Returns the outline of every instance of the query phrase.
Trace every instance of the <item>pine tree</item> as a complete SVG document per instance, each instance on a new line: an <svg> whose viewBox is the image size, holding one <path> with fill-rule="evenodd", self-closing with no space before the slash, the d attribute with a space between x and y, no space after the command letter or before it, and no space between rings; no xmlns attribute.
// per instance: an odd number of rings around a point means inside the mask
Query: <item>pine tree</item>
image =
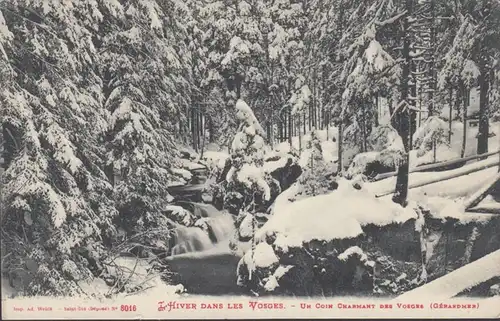
<svg viewBox="0 0 500 321"><path fill-rule="evenodd" d="M102 102L101 83L96 71L97 54L93 41L93 28L103 18L94 2L31 4L7 1L2 4L3 17L0 21L2 55L7 58L0 65L9 70L0 77L10 85L1 92L2 110L2 127L10 132L12 140L21 148L10 154L4 178L5 215L2 219L3 254L11 254L5 262L3 272L8 273L12 284L25 293L38 294L76 294L81 292L72 281L88 277L99 270L98 264L89 263L90 258L100 261L107 253L100 238L109 241L116 231L111 221L117 214L110 197L111 187L102 169L104 159L99 139L107 124L107 113L100 108Z"/></svg>
<svg viewBox="0 0 500 321"><path fill-rule="evenodd" d="M236 114L240 124L231 146L231 167L227 174L226 179L227 185L225 189L226 196L225 200L226 204L242 198L243 200L238 208L236 224L237 228L237 235L233 242L232 246L234 250L238 250L237 241L247 242L255 234L255 213L262 209L262 205L271 200L271 188L270 183L273 179L263 170L264 160L264 156L263 151L265 146L264 139L265 132L256 119L251 108L241 99L236 102ZM254 244L252 240L252 252Z"/></svg>
<svg viewBox="0 0 500 321"><path fill-rule="evenodd" d="M269 185L266 181L265 174L262 167L264 162L264 158L263 152L265 145L263 137L265 133L255 117L249 106L242 100L238 100L236 104L237 117L240 122L239 128L233 140L231 148L231 167L226 177L226 181L230 184L227 188L231 189L231 183L243 185L247 190L245 194L253 198L245 205L250 205L251 209L255 208L255 194L261 194L264 200L268 201L271 197L271 190Z"/></svg>

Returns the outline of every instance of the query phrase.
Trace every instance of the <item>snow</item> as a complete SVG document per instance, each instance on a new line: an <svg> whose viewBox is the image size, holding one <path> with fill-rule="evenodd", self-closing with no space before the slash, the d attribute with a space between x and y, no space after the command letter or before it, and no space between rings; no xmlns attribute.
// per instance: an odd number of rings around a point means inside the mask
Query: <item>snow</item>
<svg viewBox="0 0 500 321"><path fill-rule="evenodd" d="M252 214L247 213L243 220L242 220L239 228L239 232L240 236L244 238L251 237L253 236L254 225L254 218Z"/></svg>
<svg viewBox="0 0 500 321"><path fill-rule="evenodd" d="M284 253L287 253L290 247L299 247L301 246L303 241L302 238L298 237L294 235L292 236L288 236L284 234L277 234L276 238L274 242L274 245L278 248Z"/></svg>
<svg viewBox="0 0 500 321"><path fill-rule="evenodd" d="M79 158L76 157L74 153L75 147L66 137L61 128L54 123L47 128L45 137L54 149L55 154L54 155L55 159L67 167L72 174L75 174L82 165L82 163Z"/></svg>
<svg viewBox="0 0 500 321"><path fill-rule="evenodd" d="M209 168L216 168L223 169L224 166L226 161L229 156L228 153L224 152L216 151L205 151L204 153L203 151L203 156L201 159L206 163Z"/></svg>
<svg viewBox="0 0 500 321"><path fill-rule="evenodd" d="M417 189L410 189L410 192L422 190L429 194L440 193L446 195L457 195L456 191L460 191L460 194L472 190L483 182L485 178L491 177L491 174L497 172L499 168L494 166L499 162L499 156L495 155L483 160L469 164L467 164L460 168L441 172L419 172L409 173L409 185L421 184L435 180L453 176L471 170L483 168L486 166L493 166L487 169L452 179L421 187ZM376 182L366 183L365 187L375 194L379 195L387 193L394 190L395 182L396 184L396 176L381 180Z"/></svg>
<svg viewBox="0 0 500 321"><path fill-rule="evenodd" d="M178 219L175 221L181 221L183 225L188 226L192 225L193 223L193 219L194 219L191 213L182 207L180 206L173 205L169 205L165 207L165 211L166 211L170 212L168 216L173 216Z"/></svg>
<svg viewBox="0 0 500 321"><path fill-rule="evenodd" d="M412 200L417 202L430 209L432 214L434 218L442 219L453 218L458 220L460 224L466 224L472 222L485 222L489 220L494 217L494 215L484 214L477 214L465 212L462 203L461 199L454 200L449 198L432 196L431 197L426 196L422 197L410 197Z"/></svg>
<svg viewBox="0 0 500 321"><path fill-rule="evenodd" d="M278 286L279 287L278 281L274 275L271 275L268 279L264 286L264 288L267 292L271 292L275 290Z"/></svg>
<svg viewBox="0 0 500 321"><path fill-rule="evenodd" d="M312 150L310 149L306 149L301 153L300 158L298 164L303 168L307 167L307 166L310 161L312 153Z"/></svg>
<svg viewBox="0 0 500 321"><path fill-rule="evenodd" d="M207 168L203 165L199 163L196 163L182 158L181 163L184 169L193 170L204 169Z"/></svg>
<svg viewBox="0 0 500 321"><path fill-rule="evenodd" d="M390 55L385 52L379 42L375 40L372 40L369 45L365 52L365 54L368 64L372 66L373 70L370 72L381 72L385 70L389 66L393 65L394 61Z"/></svg>
<svg viewBox="0 0 500 321"><path fill-rule="evenodd" d="M357 246L352 246L347 249L342 253L338 255L338 259L342 261L345 261L350 257L355 254L356 254L360 257L361 261L366 261L369 259L368 258L362 249Z"/></svg>
<svg viewBox="0 0 500 321"><path fill-rule="evenodd" d="M418 127L413 136L414 143L418 150L420 155L432 149L433 142L438 146L443 144L447 144L447 139L449 132L448 124L443 120L436 116L431 116L425 120L423 124Z"/></svg>
<svg viewBox="0 0 500 321"><path fill-rule="evenodd" d="M292 106L292 114L295 115L300 112L303 112L305 109L310 100L311 92L308 86L307 85L301 86L301 80L297 79L296 87L297 87L301 88L294 93L293 93L289 101L289 102Z"/></svg>
<svg viewBox="0 0 500 321"><path fill-rule="evenodd" d="M125 97L118 107L113 113L110 120L110 127L113 128L116 126L117 121L125 119L129 119L130 115L132 111L132 101ZM116 92L114 91L113 90L112 94ZM119 93L115 94L118 95Z"/></svg>
<svg viewBox="0 0 500 321"><path fill-rule="evenodd" d="M280 199L280 205L273 208L273 215L256 233L256 239L265 240L266 235L274 232L285 235L279 242L281 247L285 247L289 244L297 245L314 239L321 240L327 240L347 238L353 238L363 233L362 226L369 224L375 224L381 226L393 223L402 223L412 218L417 218L417 214L411 207L403 208L391 202L378 199L367 191L354 189L349 181L344 179L339 181L338 189L328 194L307 198L291 203L286 204Z"/></svg>
<svg viewBox="0 0 500 321"><path fill-rule="evenodd" d="M264 196L265 200L269 200L271 196L271 191L269 186L263 178L264 170L251 164L244 164L241 168L237 173L237 177L238 181L244 184L249 188L251 188L253 184L257 184L262 191L264 192Z"/></svg>
<svg viewBox="0 0 500 321"><path fill-rule="evenodd" d="M280 265L271 276L269 276L267 281L265 285L264 284L264 289L269 292L271 292L275 290L279 285L278 280L282 277L293 267L292 265L288 265L286 266Z"/></svg>
<svg viewBox="0 0 500 321"><path fill-rule="evenodd" d="M263 168L266 173L270 173L274 171L279 168L283 168L287 164L288 158L284 157L283 157L278 160L274 161L269 161L265 162Z"/></svg>
<svg viewBox="0 0 500 321"><path fill-rule="evenodd" d="M126 289L129 293L125 292L119 293L113 293L112 298L136 297L134 298L150 297L177 296L185 291L183 284L172 285L166 284L161 278L160 274L152 269L151 265L145 260L126 257L118 257L113 260L108 267L110 274L115 275L123 281L127 281ZM102 296L112 293L113 287L108 286L102 278L95 278L88 280L83 280L78 282L79 286L88 294ZM136 293L134 292L136 285L146 289Z"/></svg>
<svg viewBox="0 0 500 321"><path fill-rule="evenodd" d="M284 211L287 205L294 201L297 194L301 191L301 187L299 183L297 182L293 184L287 189L278 195L273 204L273 212L275 211L280 212Z"/></svg>
<svg viewBox="0 0 500 321"><path fill-rule="evenodd" d="M434 160L434 151L430 150L426 152L421 156L417 156L417 151L411 151L415 153L410 153L410 165L411 163L410 169L416 168L418 166L426 164L430 164L438 162L442 162L446 161L460 158L460 152L446 145L438 145L436 148L436 156Z"/></svg>
<svg viewBox="0 0 500 321"><path fill-rule="evenodd" d="M240 261L239 264L245 263L246 266L249 272L253 271L257 268L266 268L271 266L279 262L279 260L271 246L265 242L260 242L262 243L257 244L253 250L251 249L248 250Z"/></svg>
<svg viewBox="0 0 500 321"><path fill-rule="evenodd" d="M0 11L0 52L7 62L8 58L4 48L3 47L3 43L7 42L9 40L13 37L13 35L9 30L6 25L6 23L2 13Z"/></svg>
<svg viewBox="0 0 500 321"><path fill-rule="evenodd" d="M258 244L255 247L253 255L253 260L255 264L255 266L260 268L267 267L271 266L279 261L278 258L274 252L273 248L268 244L266 242L262 242Z"/></svg>
<svg viewBox="0 0 500 321"><path fill-rule="evenodd" d="M353 177L357 174L363 173L367 165L368 164L373 162L379 158L380 152L374 151L370 152L366 152L357 154L352 161L348 169L345 174L348 178Z"/></svg>
<svg viewBox="0 0 500 321"><path fill-rule="evenodd" d="M263 138L265 132L261 127L251 109L243 100L239 99L236 104L237 116L240 123L238 131L233 140L231 157L233 162L232 166L226 176L226 181L230 182L236 179L239 182L245 185L250 189L255 185L264 193L265 200L271 199L271 190L265 179L265 171L263 167L259 166L264 159L265 145Z"/></svg>
<svg viewBox="0 0 500 321"><path fill-rule="evenodd" d="M466 224L472 222L485 222L491 219L494 215L465 212L463 205L465 198L471 195L492 179L498 172L498 167L494 166L487 169L482 170L470 174L415 188L409 189L408 199L413 202L420 204L430 209L434 217L443 219L452 218L459 220L459 224ZM498 163L499 161L493 157L493 160L489 159L475 163L470 164L458 169L444 172L410 173L410 185L416 183L424 183L440 177L445 177L471 169L484 167L484 165ZM365 186L373 192L377 192L378 188L388 187L389 189L393 189L394 179L388 179L373 183L365 183ZM390 201L392 193L381 198Z"/></svg>
<svg viewBox="0 0 500 321"><path fill-rule="evenodd" d="M328 141L333 142L332 139L335 138L338 142L337 137L338 131L336 127L330 126L329 125L328 134L326 129L318 130L320 129L315 129L316 135L319 140L319 141L324 142ZM301 136L301 144L303 148L304 148L311 139L311 132L309 132ZM299 141L298 136L294 136L293 138L292 136L292 145L294 149L299 150ZM285 143L281 143L281 144L285 144L289 145L286 141ZM327 138L328 135L328 140ZM286 147L281 147L284 148Z"/></svg>
<svg viewBox="0 0 500 321"><path fill-rule="evenodd" d="M155 7L155 2L151 1L144 1L145 5L147 6L148 12L149 17L151 21L150 26L151 29L156 29L160 30L162 28L162 24Z"/></svg>
<svg viewBox="0 0 500 321"><path fill-rule="evenodd" d="M183 169L175 168L171 168L172 172L177 175L182 177L183 178L188 181L192 178L192 175L190 171Z"/></svg>
<svg viewBox="0 0 500 321"><path fill-rule="evenodd" d="M500 249L477 260L451 272L444 276L411 291L405 293L395 299L396 301L409 302L422 300L423 297L429 300L442 300L452 298L463 291L481 283L500 276Z"/></svg>
<svg viewBox="0 0 500 321"><path fill-rule="evenodd" d="M324 161L327 162L333 162L337 160L337 155L338 157L337 150L337 143L332 141L323 141L321 144L322 152Z"/></svg>
<svg viewBox="0 0 500 321"><path fill-rule="evenodd" d="M51 205L51 215L53 224L57 228L61 227L64 222L65 222L68 215L60 199L60 197L54 190L51 186L43 182L40 182L36 184L31 184L27 186L25 191L22 192L29 194L34 193L32 194L40 193L46 195Z"/></svg>

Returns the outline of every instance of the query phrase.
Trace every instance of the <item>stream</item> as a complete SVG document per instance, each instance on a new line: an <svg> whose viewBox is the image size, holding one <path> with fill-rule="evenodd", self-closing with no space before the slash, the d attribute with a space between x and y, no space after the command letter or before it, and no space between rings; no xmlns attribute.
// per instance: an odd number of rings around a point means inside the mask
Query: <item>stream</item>
<svg viewBox="0 0 500 321"><path fill-rule="evenodd" d="M237 265L240 258L232 253L229 248L229 241L235 231L234 220L231 214L219 211L210 204L187 202L181 202L187 207L198 217L204 218L208 226L208 233L204 232L201 228L180 226L174 231L174 244L171 255L165 259L174 275L173 282L183 284L188 293L200 295L243 295L243 291L236 283L237 278L236 273Z"/></svg>

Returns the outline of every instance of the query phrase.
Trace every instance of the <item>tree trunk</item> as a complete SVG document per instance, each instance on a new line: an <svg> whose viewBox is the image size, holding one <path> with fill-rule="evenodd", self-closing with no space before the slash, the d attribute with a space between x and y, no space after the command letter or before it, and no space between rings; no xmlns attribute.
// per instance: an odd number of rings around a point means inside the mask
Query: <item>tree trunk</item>
<svg viewBox="0 0 500 321"><path fill-rule="evenodd" d="M417 112L414 110L416 106L417 88L416 79L415 74L417 73L416 64L410 59L410 66L409 83L409 87L410 97L408 102L413 108L408 111L409 115L409 144L408 151L413 150L413 135L416 130L417 126Z"/></svg>
<svg viewBox="0 0 500 321"><path fill-rule="evenodd" d="M177 111L178 129L178 136L180 139L180 140L184 142L183 130L182 129L183 124L181 115L181 111L179 110Z"/></svg>
<svg viewBox="0 0 500 321"><path fill-rule="evenodd" d="M293 119L291 113L292 108L291 105L288 109L288 128L288 141L291 147L292 147L292 143L293 129Z"/></svg>
<svg viewBox="0 0 500 321"><path fill-rule="evenodd" d="M3 186L4 170L6 162L5 161L6 155L4 146L5 142L4 144L3 134L0 138L0 221L4 223L4 199ZM2 130L3 132L3 127Z"/></svg>
<svg viewBox="0 0 500 321"><path fill-rule="evenodd" d="M283 111L282 114L283 119L282 130L283 131L282 142L286 141L287 137L287 116L285 111Z"/></svg>
<svg viewBox="0 0 500 321"><path fill-rule="evenodd" d="M274 133L274 113L272 104L271 103L270 118L270 139L271 147L273 147L274 143L274 138L275 140Z"/></svg>
<svg viewBox="0 0 500 321"><path fill-rule="evenodd" d="M201 129L202 127L201 142L201 146L200 144L201 148L200 148L201 150L200 155L201 159L203 156L205 145L205 138L204 127L202 124ZM203 117L201 120L203 124Z"/></svg>
<svg viewBox="0 0 500 321"><path fill-rule="evenodd" d="M430 0L430 11L431 15L430 24L430 41L429 56L428 61L429 59L429 64L428 68L429 72L429 99L428 116L433 116L435 106L434 101L434 96L436 88L436 76L435 59L436 37L436 15L435 0Z"/></svg>
<svg viewBox="0 0 500 321"><path fill-rule="evenodd" d="M310 132L313 126L313 114L314 98L313 94L311 94L311 98L308 105L308 129ZM314 87L314 82L313 84ZM312 80L314 81L314 79ZM314 78L314 75L313 76ZM313 89L314 91L314 88Z"/></svg>
<svg viewBox="0 0 500 321"><path fill-rule="evenodd" d="M422 118L422 92L420 88L419 90L419 111L420 109L419 114L418 124L419 128L421 126ZM428 116L429 118L429 114L428 112Z"/></svg>
<svg viewBox="0 0 500 321"><path fill-rule="evenodd" d="M198 147L197 146L197 132L196 125L197 121L196 110L194 106L192 106L191 111L191 130L193 146L194 150L197 152Z"/></svg>
<svg viewBox="0 0 500 321"><path fill-rule="evenodd" d="M401 106L397 111L395 117L395 127L402 139L404 150L404 155L398 169L395 191L392 201L406 207L407 202L409 174L409 158L410 136L410 114L407 106ZM401 87L401 103L405 104L409 104L409 87L411 67L412 60L410 54L409 23L409 18L412 14L412 0L406 0L406 7L407 15L404 19L403 24L403 51L402 53L404 61L402 70Z"/></svg>
<svg viewBox="0 0 500 321"><path fill-rule="evenodd" d="M278 141L280 144L283 140L284 135L283 134L283 122L284 122L282 113L280 111L278 118Z"/></svg>
<svg viewBox="0 0 500 321"><path fill-rule="evenodd" d="M201 151L202 154L203 152L203 146L201 143L202 139L201 139L204 134L205 134L203 128L203 115L200 110L198 113L198 147Z"/></svg>
<svg viewBox="0 0 500 321"><path fill-rule="evenodd" d="M488 98L490 81L489 80L489 71L486 66L485 58L484 57L481 66L481 70L479 78L480 92L480 98L479 121L478 133L477 142L477 154L483 154L488 152L489 119L488 121L489 113L489 103Z"/></svg>
<svg viewBox="0 0 500 321"><path fill-rule="evenodd" d="M329 119L328 112L326 106L327 106L326 93L326 73L323 69L322 73L322 84L321 99L322 103L323 121L323 127L326 127L326 140L328 140L328 123Z"/></svg>
<svg viewBox="0 0 500 321"><path fill-rule="evenodd" d="M390 117L393 117L394 112L393 99L391 94L387 99L387 101Z"/></svg>
<svg viewBox="0 0 500 321"><path fill-rule="evenodd" d="M299 154L301 153L302 149L302 143L301 126L301 116L299 113L298 118L298 124L297 129L298 127L298 132Z"/></svg>
<svg viewBox="0 0 500 321"><path fill-rule="evenodd" d="M189 130L190 118L190 114L189 105L186 105L186 108L184 112L186 116L186 121L183 125L186 133L186 135L184 136L189 137L190 133ZM189 139L186 139L187 144L189 141Z"/></svg>
<svg viewBox="0 0 500 321"><path fill-rule="evenodd" d="M466 146L467 136L467 120L468 108L470 101L470 89L466 89L465 94L464 92L463 111L462 116L463 128L463 132L461 152L461 158L465 157Z"/></svg>
<svg viewBox="0 0 500 321"><path fill-rule="evenodd" d="M303 120L303 132L305 136L306 133L306 111L304 111Z"/></svg>
<svg viewBox="0 0 500 321"><path fill-rule="evenodd" d="M343 163L342 159L343 155L342 156L343 142L343 122L341 119L338 124L338 137L337 141L338 151L338 175L341 176L342 176L343 170Z"/></svg>
<svg viewBox="0 0 500 321"><path fill-rule="evenodd" d="M453 103L453 91L451 87L450 86L449 95L449 126L448 139L448 143L451 144L452 128L452 121ZM458 102L458 99L457 100Z"/></svg>
<svg viewBox="0 0 500 321"><path fill-rule="evenodd" d="M363 152L367 152L367 134L366 125L367 127L366 120L366 102L362 102L361 104L362 110L362 124L361 128L362 130L362 134Z"/></svg>

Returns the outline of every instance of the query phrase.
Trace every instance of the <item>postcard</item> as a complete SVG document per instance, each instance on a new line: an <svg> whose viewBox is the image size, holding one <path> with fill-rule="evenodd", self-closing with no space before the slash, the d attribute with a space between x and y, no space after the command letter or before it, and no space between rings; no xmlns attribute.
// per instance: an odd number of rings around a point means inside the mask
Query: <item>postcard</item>
<svg viewBox="0 0 500 321"><path fill-rule="evenodd" d="M493 0L446 1L428 0L184 0L0 0L0 187L2 320L121 319L470 318L500 318L500 14L500 2Z"/></svg>

